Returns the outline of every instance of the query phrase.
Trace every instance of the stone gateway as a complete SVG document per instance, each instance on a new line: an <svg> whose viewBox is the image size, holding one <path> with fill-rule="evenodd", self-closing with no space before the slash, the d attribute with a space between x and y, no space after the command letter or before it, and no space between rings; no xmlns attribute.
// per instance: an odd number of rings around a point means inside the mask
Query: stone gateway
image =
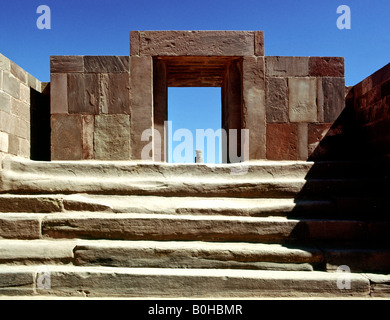
<svg viewBox="0 0 390 320"><path fill-rule="evenodd" d="M266 56L263 31L131 31L129 56L51 56L51 83L42 83L0 53L0 296L45 297L215 298L357 298L390 297L390 197L390 63L352 87L345 87L343 57ZM167 118L167 87L209 86L221 88L221 132L225 132L223 164L202 163L199 152L196 163L165 163L171 141L165 125ZM184 314L242 315L245 309L235 304L200 304L188 309L175 305L150 303L145 313L178 317ZM202 132L202 136L215 137L217 132Z"/></svg>

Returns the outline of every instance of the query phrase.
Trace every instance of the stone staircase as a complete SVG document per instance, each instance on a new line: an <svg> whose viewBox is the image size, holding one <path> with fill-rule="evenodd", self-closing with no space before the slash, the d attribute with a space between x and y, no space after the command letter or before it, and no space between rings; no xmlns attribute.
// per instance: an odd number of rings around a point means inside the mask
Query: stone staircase
<svg viewBox="0 0 390 320"><path fill-rule="evenodd" d="M265 161L224 165L190 164L186 165L127 162L72 161L35 162L19 158L6 157L2 163L0 193L0 296L101 297L238 298L286 297L357 297L370 298L390 296L390 225L387 175L379 165L368 162L329 162ZM347 266L352 273L337 272L340 266Z"/></svg>

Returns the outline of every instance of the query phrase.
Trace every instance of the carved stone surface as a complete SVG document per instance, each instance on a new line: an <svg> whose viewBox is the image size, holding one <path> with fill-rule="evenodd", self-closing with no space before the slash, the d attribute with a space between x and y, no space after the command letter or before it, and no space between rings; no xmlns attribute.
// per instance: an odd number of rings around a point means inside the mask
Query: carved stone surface
<svg viewBox="0 0 390 320"><path fill-rule="evenodd" d="M317 122L316 87L316 78L289 78L289 120L292 122Z"/></svg>

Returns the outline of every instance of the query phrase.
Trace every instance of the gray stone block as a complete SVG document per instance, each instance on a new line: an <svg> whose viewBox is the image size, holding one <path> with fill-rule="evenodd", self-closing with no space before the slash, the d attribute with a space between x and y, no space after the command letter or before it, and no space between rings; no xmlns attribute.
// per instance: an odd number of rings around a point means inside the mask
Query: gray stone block
<svg viewBox="0 0 390 320"><path fill-rule="evenodd" d="M3 90L8 93L15 98L19 99L20 93L20 83L17 78L16 78L8 72L3 72Z"/></svg>
<svg viewBox="0 0 390 320"><path fill-rule="evenodd" d="M127 115L95 115L94 142L94 153L95 159L106 160L126 160L130 159L130 117Z"/></svg>
<svg viewBox="0 0 390 320"><path fill-rule="evenodd" d="M11 108L11 98L7 93L0 91L0 110L5 112L9 113Z"/></svg>

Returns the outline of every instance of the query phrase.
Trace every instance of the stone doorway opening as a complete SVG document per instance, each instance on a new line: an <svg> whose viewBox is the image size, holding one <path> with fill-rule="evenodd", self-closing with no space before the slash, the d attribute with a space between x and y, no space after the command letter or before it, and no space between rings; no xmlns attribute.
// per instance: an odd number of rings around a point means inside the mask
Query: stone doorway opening
<svg viewBox="0 0 390 320"><path fill-rule="evenodd" d="M219 88L221 99L220 107L221 131L221 138L220 163L226 163L231 162L228 155L231 153L240 157L241 149L241 129L243 128L242 117L242 57L206 56L157 56L153 58L153 117L154 129L157 130L164 139L154 139L154 161L170 161L169 155L171 152L168 140L170 135L169 126L167 130L168 110L168 88ZM235 143L229 143L229 134L232 129L236 130L237 134L235 138ZM202 115L205 119L208 116L206 112Z"/></svg>
<svg viewBox="0 0 390 320"><path fill-rule="evenodd" d="M196 152L200 150L202 154L202 162L199 158L197 162L212 163L221 163L222 161L221 101L221 87L168 87L168 112L169 132L167 144L167 161L171 163L191 163L195 162Z"/></svg>

